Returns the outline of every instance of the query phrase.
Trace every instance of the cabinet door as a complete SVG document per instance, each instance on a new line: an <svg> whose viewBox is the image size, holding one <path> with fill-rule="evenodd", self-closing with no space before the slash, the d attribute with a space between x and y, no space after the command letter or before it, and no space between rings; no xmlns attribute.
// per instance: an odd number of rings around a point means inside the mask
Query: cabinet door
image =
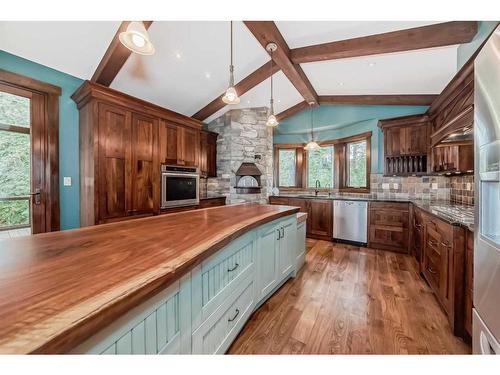
<svg viewBox="0 0 500 375"><path fill-rule="evenodd" d="M421 124L408 127L406 133L406 142L408 149L408 154L412 155L427 154L427 150L429 142L428 136L428 128L427 124Z"/></svg>
<svg viewBox="0 0 500 375"><path fill-rule="evenodd" d="M199 162L199 150L200 144L199 131L191 128L179 127L177 137L177 164L181 165L192 166L198 166Z"/></svg>
<svg viewBox="0 0 500 375"><path fill-rule="evenodd" d="M134 113L132 116L132 164L132 177L131 181L132 203L131 214L138 214L153 213L159 210L159 182L160 178L159 173L158 146L158 121L150 117Z"/></svg>
<svg viewBox="0 0 500 375"><path fill-rule="evenodd" d="M178 152L178 126L173 124L165 123L167 122L162 121L160 125L160 163L171 164L173 165L177 164Z"/></svg>
<svg viewBox="0 0 500 375"><path fill-rule="evenodd" d="M278 283L279 265L278 267L279 235L279 227L272 225L268 225L260 230L257 245L257 260L258 264L257 285L257 302L260 301L270 293L275 288Z"/></svg>
<svg viewBox="0 0 500 375"><path fill-rule="evenodd" d="M98 131L99 135L98 164L98 213L96 216L96 223L102 223L109 219L117 218L126 216L131 205L130 198L130 193L127 187L130 186L130 154L131 150L130 133L131 114L124 109L104 104L99 104L99 110Z"/></svg>
<svg viewBox="0 0 500 375"><path fill-rule="evenodd" d="M332 238L333 232L333 217L332 208L333 204L331 200L312 199L308 201L309 208L308 219L308 233L313 236L318 236L329 239Z"/></svg>
<svg viewBox="0 0 500 375"><path fill-rule="evenodd" d="M279 281L283 280L293 270L297 245L296 240L296 230L297 225L295 220L288 220L285 222L283 222L279 229L281 230L281 237L279 241L279 265L280 277Z"/></svg>
<svg viewBox="0 0 500 375"><path fill-rule="evenodd" d="M287 204L291 206L300 207L300 212L307 213L309 212L308 200L299 198L289 198L288 202Z"/></svg>
<svg viewBox="0 0 500 375"><path fill-rule="evenodd" d="M400 156L400 149L401 135L400 128L389 128L384 131L385 147L385 156Z"/></svg>
<svg viewBox="0 0 500 375"><path fill-rule="evenodd" d="M413 234L413 254L419 263L420 263L422 259L423 245L423 235L424 229L423 231L422 217L420 211L417 209L415 209L413 220L413 224L412 228Z"/></svg>
<svg viewBox="0 0 500 375"><path fill-rule="evenodd" d="M207 177L217 177L217 134L208 134L207 141L206 159L207 161Z"/></svg>
<svg viewBox="0 0 500 375"><path fill-rule="evenodd" d="M200 174L203 178L208 176L208 133L203 131L200 134L200 142L199 163Z"/></svg>

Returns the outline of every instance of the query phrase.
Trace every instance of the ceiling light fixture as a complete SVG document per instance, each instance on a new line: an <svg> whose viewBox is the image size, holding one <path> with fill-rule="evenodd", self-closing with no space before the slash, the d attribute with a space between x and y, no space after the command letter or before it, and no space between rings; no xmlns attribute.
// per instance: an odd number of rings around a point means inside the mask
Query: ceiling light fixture
<svg viewBox="0 0 500 375"><path fill-rule="evenodd" d="M149 38L149 35L142 21L131 21L127 27L126 31L120 33L119 38L120 42L127 48L133 52L144 55L151 55L155 53L155 49Z"/></svg>
<svg viewBox="0 0 500 375"><path fill-rule="evenodd" d="M280 124L279 123L274 113L273 87L273 52L277 50L277 45L274 43L270 43L266 45L266 50L270 53L271 57L271 64L270 87L271 92L270 99L270 104L267 121L266 122L266 126L271 127L276 127Z"/></svg>
<svg viewBox="0 0 500 375"><path fill-rule="evenodd" d="M320 148L320 147L317 142L314 141L314 135L313 130L314 126L313 121L313 107L314 103L310 103L310 107L311 127L311 140L306 144L307 145L303 148L308 151L312 151Z"/></svg>
<svg viewBox="0 0 500 375"><path fill-rule="evenodd" d="M230 65L229 69L230 71L229 86L222 98L223 102L229 105L234 105L240 103L240 99L234 87L234 77L233 54L233 23L234 22L230 21Z"/></svg>

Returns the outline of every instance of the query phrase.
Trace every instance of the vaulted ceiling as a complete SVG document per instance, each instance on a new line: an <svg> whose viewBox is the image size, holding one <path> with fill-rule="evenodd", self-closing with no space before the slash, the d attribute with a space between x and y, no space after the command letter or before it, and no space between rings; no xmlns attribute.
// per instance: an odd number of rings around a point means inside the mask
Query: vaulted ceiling
<svg viewBox="0 0 500 375"><path fill-rule="evenodd" d="M274 56L275 112L305 108L304 101L329 102L348 96L439 94L456 72L458 44L472 39L476 30L475 23L452 23L441 29L437 22L301 21L281 21L275 22L234 22L234 51L235 79L243 91L239 108L267 106L269 102L270 57L263 47L270 40L278 42L279 49ZM229 22L175 21L154 21L149 28L150 37L157 51L153 56L130 55L112 76L111 87L186 115L195 117L208 122L226 112L229 107L221 105L220 98L228 83L229 47ZM112 41L121 23L116 21L42 22L0 22L0 49L84 79L91 79ZM412 28L417 28L408 32L392 33ZM372 38L362 38L377 34L382 34Z"/></svg>

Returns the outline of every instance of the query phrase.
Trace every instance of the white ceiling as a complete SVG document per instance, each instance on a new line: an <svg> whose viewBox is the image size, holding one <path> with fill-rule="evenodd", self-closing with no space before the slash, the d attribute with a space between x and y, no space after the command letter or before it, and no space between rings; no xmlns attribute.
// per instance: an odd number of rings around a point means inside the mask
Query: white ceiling
<svg viewBox="0 0 500 375"><path fill-rule="evenodd" d="M457 46L445 47L421 50L326 61L301 64L303 69L318 95L350 95L373 94L436 94L441 92L456 72Z"/></svg>
<svg viewBox="0 0 500 375"><path fill-rule="evenodd" d="M0 49L52 68L72 75L82 79L90 79L109 45L119 26L121 21L0 21Z"/></svg>
<svg viewBox="0 0 500 375"><path fill-rule="evenodd" d="M111 87L187 115L192 115L223 93L228 83L229 47L229 21L155 21L148 31L157 52L152 56L132 55L112 83ZM416 51L301 64L318 95L359 94L408 94L439 93L456 72L457 46ZM63 22L2 22L0 24L0 49L84 79L90 79L119 25L118 21L103 22L97 21ZM333 21L329 22L301 21L278 21L277 25L291 49L292 48L426 25L435 22L407 22ZM234 22L234 53L235 77L236 83L269 60L268 55L242 22ZM297 91L280 71L275 76L275 109L278 113L303 100ZM239 108L267 106L269 101L269 79L243 95ZM226 106L205 121L210 121L228 110Z"/></svg>
<svg viewBox="0 0 500 375"><path fill-rule="evenodd" d="M111 87L187 115L192 115L211 101L228 87L230 55L230 22L186 22L154 22L148 31L157 51L153 56L133 55L126 63L113 82ZM270 59L268 55L242 22L234 22L234 31L233 42L234 48L235 82L241 80Z"/></svg>

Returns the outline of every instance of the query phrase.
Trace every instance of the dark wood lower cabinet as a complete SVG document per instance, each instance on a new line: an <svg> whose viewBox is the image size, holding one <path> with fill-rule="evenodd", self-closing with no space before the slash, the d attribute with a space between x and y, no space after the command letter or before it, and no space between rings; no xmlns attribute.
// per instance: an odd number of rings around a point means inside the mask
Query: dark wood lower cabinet
<svg viewBox="0 0 500 375"><path fill-rule="evenodd" d="M307 220L306 233L307 237L326 240L332 240L333 236L333 201L328 199L306 198L292 198L271 196L269 199L270 204L285 205L300 207L300 212L304 212L308 214Z"/></svg>
<svg viewBox="0 0 500 375"><path fill-rule="evenodd" d="M369 202L368 223L368 246L370 247L406 253L408 252L409 222L409 203L379 202Z"/></svg>
<svg viewBox="0 0 500 375"><path fill-rule="evenodd" d="M466 241L465 264L465 296L464 327L467 334L472 338L472 319L473 297L473 273L474 265L473 267L474 247L474 233L468 229L466 232Z"/></svg>
<svg viewBox="0 0 500 375"><path fill-rule="evenodd" d="M201 198L199 204L194 206L178 207L163 209L161 210L161 214L165 214L181 212L214 207L223 206L226 204L226 197L217 197L213 198Z"/></svg>

